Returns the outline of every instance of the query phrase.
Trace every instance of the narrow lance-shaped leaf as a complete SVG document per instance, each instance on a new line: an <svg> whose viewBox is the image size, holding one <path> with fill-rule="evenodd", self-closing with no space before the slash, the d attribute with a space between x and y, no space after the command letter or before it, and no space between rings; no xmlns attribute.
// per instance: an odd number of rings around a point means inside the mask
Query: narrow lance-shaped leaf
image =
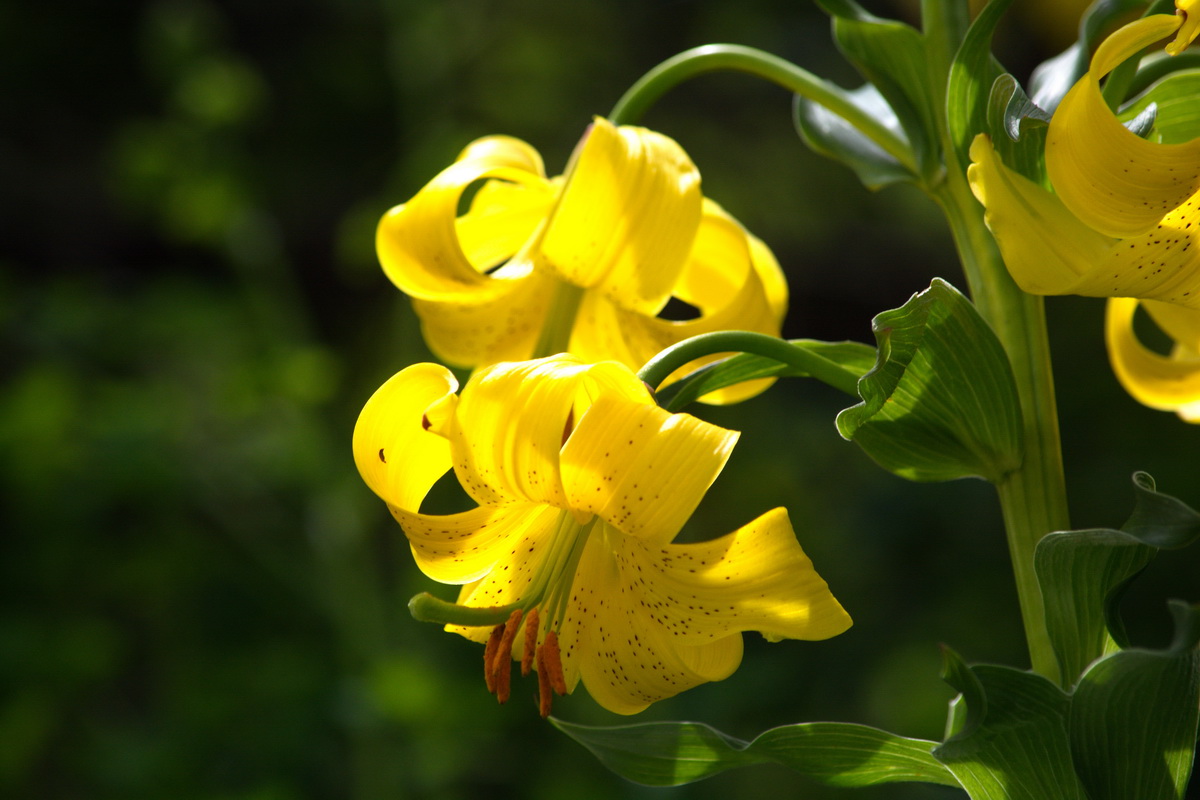
<svg viewBox="0 0 1200 800"><path fill-rule="evenodd" d="M873 460L898 475L917 481L946 480L976 475L997 483L1020 464L1022 456L1020 410L1011 368L1000 343L970 302L949 284L936 278L928 289L913 296L903 307L880 314L872 321L878 348L877 364L857 384L862 403L842 411L836 419L840 434L858 443Z"/></svg>
<svg viewBox="0 0 1200 800"><path fill-rule="evenodd" d="M808 723L772 728L748 743L696 722L664 722L612 727L590 727L553 720L555 726L588 748L605 766L631 781L652 786L676 786L705 778L735 767L766 763L779 764L829 786L858 787L897 782L924 782L958 787L952 775L929 754L935 742L906 738L865 726L846 723Z"/></svg>
<svg viewBox="0 0 1200 800"><path fill-rule="evenodd" d="M877 190L885 186L902 181L915 182L918 177L899 161L838 114L818 103L797 95L793 107L793 119L797 130L806 144L814 151L838 161L851 168L868 189ZM847 94L852 103L874 118L905 142L907 136L893 110L874 86L867 84Z"/></svg>
<svg viewBox="0 0 1200 800"><path fill-rule="evenodd" d="M895 114L911 145L923 177L931 178L940 167L937 143L937 115L926 67L926 51L924 35L911 27L896 21L879 18L867 12L851 0L817 0L818 5L833 17L833 34L839 49L870 84L874 85Z"/></svg>
<svg viewBox="0 0 1200 800"><path fill-rule="evenodd" d="M971 142L976 134L986 131L990 90L995 80L1003 71L991 52L991 42L997 24L1013 0L991 0L971 25L951 66L947 98L947 115L950 134L960 159L965 159Z"/></svg>

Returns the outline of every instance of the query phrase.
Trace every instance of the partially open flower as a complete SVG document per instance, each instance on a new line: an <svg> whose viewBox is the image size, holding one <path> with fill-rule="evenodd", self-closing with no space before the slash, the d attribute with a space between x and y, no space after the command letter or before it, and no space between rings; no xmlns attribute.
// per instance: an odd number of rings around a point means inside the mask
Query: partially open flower
<svg viewBox="0 0 1200 800"><path fill-rule="evenodd" d="M477 367L567 350L587 360L618 360L635 370L668 345L700 333L736 329L778 335L787 304L786 280L769 249L711 200L701 196L699 171L674 140L643 128L616 126L599 117L588 129L563 177L546 178L539 154L522 141L497 135L475 141L411 200L385 214L377 231L377 251L387 277L412 298L428 344L438 358L456 366ZM696 309L698 317L670 321L660 315L672 297ZM713 401L741 399L763 388L762 384L730 388L705 399ZM460 215L460 202L477 186L466 211Z"/></svg>

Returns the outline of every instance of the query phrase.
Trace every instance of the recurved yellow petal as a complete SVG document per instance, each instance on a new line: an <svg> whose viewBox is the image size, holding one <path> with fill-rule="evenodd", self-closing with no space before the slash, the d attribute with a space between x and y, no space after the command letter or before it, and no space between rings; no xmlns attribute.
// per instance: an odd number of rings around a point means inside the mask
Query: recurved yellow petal
<svg viewBox="0 0 1200 800"><path fill-rule="evenodd" d="M1083 223L1052 193L1005 166L986 135L980 133L970 147L971 166L967 170L972 191L985 208L985 222L993 233L1011 275L1023 290L1036 294L1065 294L1075 292L1078 285L1097 265L1105 263L1116 240L1098 233Z"/></svg>
<svg viewBox="0 0 1200 800"><path fill-rule="evenodd" d="M1168 213L1200 190L1200 140L1178 144L1161 144L1145 140L1125 128L1108 107L1100 91L1099 80L1127 58L1178 30L1182 18L1172 15L1153 15L1128 24L1107 38L1094 55L1089 72L1066 94L1050 122L1045 155L1047 170L1056 193L1072 213L1095 230L1113 237L1133 237L1150 231Z"/></svg>
<svg viewBox="0 0 1200 800"><path fill-rule="evenodd" d="M525 362L496 364L479 370L461 396L456 415L457 429L449 432L455 472L467 493L480 504L523 501L540 502L564 509L566 502L559 473L559 451L568 434L577 397L588 368L572 357L565 355Z"/></svg>
<svg viewBox="0 0 1200 800"><path fill-rule="evenodd" d="M648 314L655 314L665 304L688 256L701 213L701 196L698 170L675 141L646 129L624 126L618 128L598 117L585 137L566 176L562 197L548 224L541 247L549 268L563 279L575 285L597 289L621 305Z"/></svg>
<svg viewBox="0 0 1200 800"><path fill-rule="evenodd" d="M554 532L556 520L562 512L547 506L528 503L512 503L493 506L483 506L461 513L445 515L422 514L393 507L393 514L405 532L418 566L428 577L445 584L466 584L477 581L473 606L503 605L515 599L542 558L545 541Z"/></svg>
<svg viewBox="0 0 1200 800"><path fill-rule="evenodd" d="M1106 317L1106 342L1114 372L1122 385L1136 400L1151 408L1175 411L1184 419L1191 422L1200 421L1200 352L1181 344L1169 358L1148 350L1137 338L1132 324L1139 300L1129 298L1113 298L1108 301ZM1191 326L1200 325L1192 321Z"/></svg>
<svg viewBox="0 0 1200 800"><path fill-rule="evenodd" d="M655 547L626 537L615 554L623 574L638 577L627 589L655 610L656 621L683 642L698 643L720 639L731 633L754 630L773 640L785 638L812 640L827 639L847 630L852 622L799 545L785 509L778 507L730 534L710 542Z"/></svg>
<svg viewBox="0 0 1200 800"><path fill-rule="evenodd" d="M431 405L453 394L458 383L448 369L436 364L423 363L411 366L396 374L380 387L366 403L356 423L352 439L355 461L361 475L368 486L391 506L416 511L431 487L451 466L449 444L446 439L428 431L423 424L424 411Z"/></svg>
<svg viewBox="0 0 1200 800"><path fill-rule="evenodd" d="M381 220L376 233L376 249L385 273L396 286L416 299L453 301L470 291L488 291L491 279L482 273L509 249L519 245L514 236L507 235L499 242L486 245L479 240L483 231L495 228L487 217L499 213L496 201L507 200L510 219L525 220L539 202L547 206L551 191L537 164L531 164L528 145L500 136L469 147L466 153L480 153L450 165L406 204L390 209ZM485 193L484 206L463 223L472 252L466 252L459 238L458 207L463 193L471 184L481 180L507 181L523 188L502 194L497 188Z"/></svg>
<svg viewBox="0 0 1200 800"><path fill-rule="evenodd" d="M570 508L597 515L625 534L655 542L669 542L682 527L725 464L739 435L686 414L671 414L650 403L638 403L606 393L598 396L579 422L562 451L561 466L564 487Z"/></svg>
<svg viewBox="0 0 1200 800"><path fill-rule="evenodd" d="M629 589L638 577L621 574L614 553L623 535L599 525L581 558L567 624L563 628L562 640L577 643L562 655L569 686L581 676L589 693L598 703L614 713L634 714L654 702L705 682L725 679L737 668L742 656L742 636L734 634L699 645L681 642L656 620L655 610L641 606L638 595Z"/></svg>
<svg viewBox="0 0 1200 800"><path fill-rule="evenodd" d="M516 361L531 358L538 339L541 325L553 296L555 278L530 268L529 262L518 256L491 274L486 288L462 292L453 300L446 298L434 301L413 299L413 307L421 321L423 336L431 351L441 360L449 364L466 367L503 361Z"/></svg>
<svg viewBox="0 0 1200 800"><path fill-rule="evenodd" d="M481 186L473 198L468 212L457 218L456 230L460 245L468 260L477 271L485 271L501 263L520 251L534 235L552 207L556 197L556 190L551 182L522 184L491 179Z"/></svg>

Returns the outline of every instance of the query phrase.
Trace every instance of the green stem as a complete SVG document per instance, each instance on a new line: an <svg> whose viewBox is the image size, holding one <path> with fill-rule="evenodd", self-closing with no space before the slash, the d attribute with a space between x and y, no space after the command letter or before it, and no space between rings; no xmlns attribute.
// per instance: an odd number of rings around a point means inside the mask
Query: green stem
<svg viewBox="0 0 1200 800"><path fill-rule="evenodd" d="M841 366L806 349L769 335L744 331L720 331L695 336L675 344L659 353L643 366L637 375L654 390L670 375L679 368L702 357L718 353L748 353L766 357L802 370L810 376L855 396L858 376L851 375Z"/></svg>
<svg viewBox="0 0 1200 800"><path fill-rule="evenodd" d="M560 280L556 287L532 358L539 358L569 351L570 340L579 306L583 298L584 288Z"/></svg>
<svg viewBox="0 0 1200 800"><path fill-rule="evenodd" d="M997 485L1021 612L1033 671L1061 684L1062 679L1046 623L1043 598L1033 562L1037 543L1049 532L1070 529L1058 421L1043 298L1024 293L1013 281L983 220L983 209L971 193L964 166L959 163L945 114L938 116L941 147L946 166L946 179L931 190L946 215L974 302L1003 345L1012 366L1022 410L1024 453L1022 465ZM945 108L945 90L954 53L962 34L964 0L923 0L922 9L930 42L927 63L933 86L943 87L941 97L935 98L936 108Z"/></svg>
<svg viewBox="0 0 1200 800"><path fill-rule="evenodd" d="M663 62L648 72L621 97L608 118L615 124L625 124L637 121L647 109L668 90L688 79L714 71L740 71L763 78L799 95L822 105L843 118L910 170L916 171L915 159L907 143L854 103L848 92L792 63L754 48L729 44L711 44L685 51Z"/></svg>
<svg viewBox="0 0 1200 800"><path fill-rule="evenodd" d="M1070 529L1056 405L1043 298L1021 292L1008 274L992 236L983 223L982 209L971 194L962 170L952 167L936 196L947 217L976 307L998 336L1011 362L1023 413L1024 458L1022 466L997 486L1033 670L1051 680L1062 681L1046 624L1043 601L1034 566L1034 554L1038 541L1049 532Z"/></svg>

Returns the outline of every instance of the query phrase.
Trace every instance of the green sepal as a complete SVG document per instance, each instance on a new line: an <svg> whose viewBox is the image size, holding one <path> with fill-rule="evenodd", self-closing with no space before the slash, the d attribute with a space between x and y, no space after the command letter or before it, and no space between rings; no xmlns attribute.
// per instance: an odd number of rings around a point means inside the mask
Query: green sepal
<svg viewBox="0 0 1200 800"><path fill-rule="evenodd" d="M1071 748L1077 768L1091 800L1183 800L1192 770L1200 712L1200 607L1174 600L1169 606L1175 621L1175 641L1165 650L1126 649L1095 662L1082 677L1073 693L1070 711Z"/></svg>
<svg viewBox="0 0 1200 800"><path fill-rule="evenodd" d="M960 732L932 751L932 755L955 775L972 800L1089 800L1075 771L1069 746L1068 721L1070 698L1050 681L1034 673L992 665L967 666L954 652L944 647L944 678L961 694L968 711Z"/></svg>
<svg viewBox="0 0 1200 800"><path fill-rule="evenodd" d="M952 63L947 94L947 118L951 139L960 158L965 160L974 135L988 130L989 88L1004 71L991 52L991 41L998 22L1011 4L1013 0L991 0L972 23Z"/></svg>
<svg viewBox="0 0 1200 800"><path fill-rule="evenodd" d="M591 751L610 770L635 783L652 786L675 786L706 778L732 768L765 763L779 764L829 786L858 787L897 782L922 782L958 787L956 779L929 754L937 742L905 738L871 727L847 723L806 723L772 728L747 743L702 724L689 722L660 722L610 727L583 726L552 719L554 725Z"/></svg>
<svg viewBox="0 0 1200 800"><path fill-rule="evenodd" d="M878 349L876 365L858 381L857 390L862 402L839 413L836 426L843 437L855 441L874 461L895 474L916 481L946 480L975 476L998 482L1021 464L1022 451L1019 403L1010 365L997 338L967 298L946 282L936 278L928 289L913 296L903 307L877 315L872 322Z"/></svg>
<svg viewBox="0 0 1200 800"><path fill-rule="evenodd" d="M802 139L813 151L839 161L852 169L868 189L876 190L898 182L915 182L918 176L837 113L812 100L796 94L793 106L793 122ZM906 135L895 113L875 87L869 83L857 89L846 93L852 104L874 117L903 141L907 142Z"/></svg>
<svg viewBox="0 0 1200 800"><path fill-rule="evenodd" d="M1051 115L1031 100L1014 77L1006 73L999 76L992 85L988 105L988 127L994 146L1005 164L1027 178L1043 186L1049 186L1044 163L1044 151L1047 129Z"/></svg>
<svg viewBox="0 0 1200 800"><path fill-rule="evenodd" d="M1040 541L1035 554L1035 567L1042 590L1047 627L1059 663L1068 682L1077 678L1094 659L1129 645L1117 607L1125 588L1149 563L1160 549L1181 549L1200 539L1200 514L1174 497L1157 492L1153 478L1144 472L1134 473L1135 505L1133 513L1121 530L1099 529L1050 533Z"/></svg>
<svg viewBox="0 0 1200 800"><path fill-rule="evenodd" d="M931 184L941 169L938 147L937 111L928 78L925 35L901 22L876 17L851 0L817 0L817 4L833 18L833 37L841 52L867 81L875 87L895 115L913 151L922 179Z"/></svg>
<svg viewBox="0 0 1200 800"><path fill-rule="evenodd" d="M705 394L729 386L756 379L778 377L814 377L853 396L858 379L875 364L876 349L858 341L826 342L800 339L787 342L796 350L805 352L811 356L807 367L784 363L762 355L744 353L702 367L656 393L656 401L667 411L679 411Z"/></svg>
<svg viewBox="0 0 1200 800"><path fill-rule="evenodd" d="M1157 112L1153 120L1154 127L1150 138L1154 141L1169 144L1186 142L1200 136L1200 69L1183 72L1177 72L1159 81L1122 110L1120 118L1124 120L1139 118L1153 108Z"/></svg>

